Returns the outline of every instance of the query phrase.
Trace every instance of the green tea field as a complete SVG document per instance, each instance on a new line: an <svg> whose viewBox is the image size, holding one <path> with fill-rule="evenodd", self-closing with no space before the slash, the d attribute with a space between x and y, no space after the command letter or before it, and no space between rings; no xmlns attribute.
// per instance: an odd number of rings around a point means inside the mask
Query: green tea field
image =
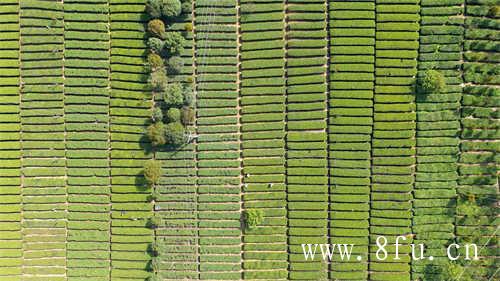
<svg viewBox="0 0 500 281"><path fill-rule="evenodd" d="M500 0L0 0L0 281L171 281L175 280L240 281L500 281L499 183L500 163ZM334 247L333 257L324 258L323 245L350 244L352 257L346 260ZM318 244L314 259L306 259L306 244ZM425 244L423 259L417 247L410 244ZM382 252L380 238L387 239ZM466 259L475 253L478 259Z"/></svg>

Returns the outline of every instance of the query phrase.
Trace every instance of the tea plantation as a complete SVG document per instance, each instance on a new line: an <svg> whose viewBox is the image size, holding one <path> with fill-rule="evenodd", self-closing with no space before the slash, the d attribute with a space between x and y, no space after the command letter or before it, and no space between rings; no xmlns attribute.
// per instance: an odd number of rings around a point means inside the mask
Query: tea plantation
<svg viewBox="0 0 500 281"><path fill-rule="evenodd" d="M130 281L205 280L298 281L321 280L358 281L500 281L499 219L500 113L500 0L0 0L0 281ZM322 261L319 249L314 261L304 259L302 244L332 244L338 243L354 244L350 262L335 254L332 260ZM448 259L447 245L477 243L479 261ZM378 259L377 236L387 237L388 259ZM425 259L413 259L410 244L425 243ZM394 246L397 235L406 237L398 249ZM464 246L453 253L466 255Z"/></svg>

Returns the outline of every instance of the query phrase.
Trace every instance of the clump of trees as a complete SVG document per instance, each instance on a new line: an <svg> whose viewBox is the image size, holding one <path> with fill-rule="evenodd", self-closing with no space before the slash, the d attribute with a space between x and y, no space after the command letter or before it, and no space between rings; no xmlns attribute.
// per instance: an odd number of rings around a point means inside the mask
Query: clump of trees
<svg viewBox="0 0 500 281"><path fill-rule="evenodd" d="M192 13L192 0L147 0L146 9L151 18L147 25L149 37L148 44L149 49L148 62L150 73L149 83L154 95L161 97L162 102L157 102L153 109L151 118L153 123L147 129L146 134L154 147L166 145L175 148L183 145L188 141L186 126L194 123L195 113L194 107L195 103L193 90L191 86L192 79L185 82L176 82L172 81L175 75L182 73L184 61L181 56L186 40L182 32L171 30L168 24L179 18L181 14ZM185 32L192 32L192 25L186 24Z"/></svg>

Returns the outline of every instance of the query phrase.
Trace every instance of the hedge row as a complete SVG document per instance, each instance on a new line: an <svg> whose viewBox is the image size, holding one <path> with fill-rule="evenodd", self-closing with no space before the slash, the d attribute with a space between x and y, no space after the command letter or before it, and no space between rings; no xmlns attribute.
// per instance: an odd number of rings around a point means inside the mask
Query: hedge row
<svg viewBox="0 0 500 281"><path fill-rule="evenodd" d="M328 275L328 266L318 259L312 262L303 260L301 243L328 243L328 222L324 219L328 218L328 204L327 135L327 113L324 109L327 105L327 87L326 74L328 70L325 66L327 62L327 14L326 7L322 1L310 2L295 1L288 4L286 12L288 20L286 58L287 93L285 110L287 115L287 136L286 141L287 151L286 166L288 222L288 253L289 265L288 280L317 280L326 279ZM306 151L311 153L302 153Z"/></svg>
<svg viewBox="0 0 500 281"><path fill-rule="evenodd" d="M456 165L459 141L457 134L460 128L458 110L460 105L457 101L461 99L461 75L459 69L455 66L460 64L461 56L461 49L456 47L458 42L462 42L464 33L463 20L458 20L464 13L461 1L449 1L441 3L431 1L422 3L421 13L422 17L420 32L419 67L418 77L423 77L431 69L438 71L445 77L447 86L442 92L428 93L417 93L417 119L418 123L417 138L417 160L419 164L416 169L415 198L414 205L415 211L413 232L417 241L421 241L427 245L429 255L433 255L435 261L412 262L412 278L423 278L427 280L438 279L437 273L428 269L448 261L444 250L454 237L454 214L456 205L457 169ZM452 21L446 20L457 17ZM431 145L433 150L428 150Z"/></svg>
<svg viewBox="0 0 500 281"><path fill-rule="evenodd" d="M374 124L372 144L373 148L372 169L372 183L370 221L370 237L381 235L387 236L389 241L393 241L396 235L404 235L411 232L412 218L412 192L406 188L394 189L395 185L412 186L414 182L414 170L412 166L415 162L415 123L416 119L415 108L415 94L413 87L415 83L416 65L418 54L418 49L420 5L416 1L408 0L401 1L376 1L376 47L375 54L376 58L374 108ZM388 260L384 262L371 258L369 268L371 272L369 278L375 280L411 280L409 254L403 253L400 261ZM377 248L373 238L370 241L370 254L374 255ZM395 100L391 99L395 94L399 98ZM389 248L388 252L394 252L394 248ZM411 243L411 238L404 243Z"/></svg>
<svg viewBox="0 0 500 281"><path fill-rule="evenodd" d="M124 280L122 279L143 280L150 275L149 268L150 255L147 250L153 239L153 232L148 226L148 220L152 215L152 207L147 197L150 192L146 187L146 182L142 176L143 163L151 157L149 146L145 139L141 138L150 115L151 101L151 94L148 90L146 67L146 49L144 28L147 19L144 11L144 1L109 1L110 61L111 72L109 78L110 91L109 116L110 146L112 153L109 157L109 168L111 179L111 214L112 218L111 231L111 279ZM130 155L134 155L132 161Z"/></svg>
<svg viewBox="0 0 500 281"><path fill-rule="evenodd" d="M25 1L19 6L20 40L20 58L22 66L20 73L21 81L25 86L21 88L22 113L21 118L21 148L23 152L21 172L24 177L23 189L33 189L40 186L39 192L22 192L23 232L23 248L31 250L29 255L25 254L22 264L23 272L32 274L33 278L43 279L66 280L66 245L61 242L66 240L67 217L66 193L65 140L64 111L63 66L62 61L64 45L63 6L60 2ZM49 264L44 257L51 256ZM51 164L46 163L49 158Z"/></svg>
<svg viewBox="0 0 500 281"><path fill-rule="evenodd" d="M19 80L19 63L17 58L19 54L19 20L18 15L19 7L17 1L6 1L0 8L1 24L6 27L0 34L2 41L0 48L0 72L3 76L0 80L0 106L1 110L0 119L2 123L0 127L0 151L2 163L6 163L0 172L0 201L3 202L0 211L0 280L21 280L22 271L20 266L22 262L22 251L21 218L20 204L22 199L20 186L21 164L19 160L20 156L20 135L17 131L20 131Z"/></svg>
<svg viewBox="0 0 500 281"><path fill-rule="evenodd" d="M463 129L460 136L462 141L458 172L458 203L456 217L456 241L472 241L481 245L485 244L485 248L479 255L484 256L498 256L494 240L497 240L498 234L487 243L489 238L493 235L495 226L494 218L498 215L498 210L491 208L491 204L498 201L498 162L494 154L498 149L498 127L497 116L493 112L498 101L498 60L497 55L499 43L498 18L498 7L491 1L477 1L466 0L465 28L463 76L465 83L471 83L463 89L461 124ZM471 264L468 271L477 280L488 280L494 278L494 272L498 265L494 258Z"/></svg>
<svg viewBox="0 0 500 281"><path fill-rule="evenodd" d="M373 121L375 66L375 1L353 2L330 1L330 60L329 135L329 172L330 214L329 229L330 243L343 243L341 241L356 241L356 245L352 252L364 259L355 263L335 259L330 263L329 278L345 280L352 279L368 279L368 245L369 209L371 176L370 165L371 138Z"/></svg>
<svg viewBox="0 0 500 281"><path fill-rule="evenodd" d="M244 196L243 205L244 211L260 215L261 222L251 227L247 225L244 231L243 279L288 279L286 221L286 193L283 185L285 181L285 168L284 164L285 146L284 122L285 118L285 60L286 56L285 43L285 6L281 1L255 2L241 1L241 14L239 20L242 32L240 35L241 51L240 115L241 131L245 134L241 145L244 164L243 169Z"/></svg>
<svg viewBox="0 0 500 281"><path fill-rule="evenodd" d="M68 176L67 200L68 204L67 247L67 277L72 278L109 278L111 262L111 234L110 230L111 218L116 216L112 212L117 209L133 210L125 203L109 207L115 197L109 195L112 191L110 178L111 172L110 156L108 149L110 139L115 137L110 134L109 116L110 92L107 87L111 76L109 69L110 53L110 38L108 24L109 7L108 2L80 4L64 1L64 21L65 79L64 116L66 135L66 172ZM89 19L98 14L104 16L98 21L82 20L82 16L87 15ZM130 230L120 229L113 232L125 234ZM115 252L114 256L120 258L123 254ZM138 210L142 210L142 206L138 206Z"/></svg>

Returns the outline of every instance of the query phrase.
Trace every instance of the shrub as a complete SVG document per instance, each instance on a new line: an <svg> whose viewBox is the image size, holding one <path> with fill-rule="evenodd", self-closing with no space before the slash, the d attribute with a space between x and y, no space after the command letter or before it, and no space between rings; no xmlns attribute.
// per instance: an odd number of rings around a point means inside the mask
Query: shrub
<svg viewBox="0 0 500 281"><path fill-rule="evenodd" d="M179 122L174 122L167 124L165 130L165 134L167 143L171 145L176 147L181 145L185 143L187 140L184 126Z"/></svg>
<svg viewBox="0 0 500 281"><path fill-rule="evenodd" d="M182 123L185 125L190 125L194 124L195 116L195 112L192 108L185 106L182 110Z"/></svg>
<svg viewBox="0 0 500 281"><path fill-rule="evenodd" d="M181 85L178 81L174 83L168 84L165 90L164 99L165 103L170 107L178 107L182 106L184 100L183 95L183 90Z"/></svg>
<svg viewBox="0 0 500 281"><path fill-rule="evenodd" d="M163 122L159 121L155 123L154 123L149 126L148 125L147 131L146 133L153 146L158 146L163 145L166 143L165 134L165 125Z"/></svg>
<svg viewBox="0 0 500 281"><path fill-rule="evenodd" d="M181 5L181 7L182 13L187 14L191 14L192 12L192 1L183 1Z"/></svg>
<svg viewBox="0 0 500 281"><path fill-rule="evenodd" d="M184 88L183 93L184 101L184 105L191 106L191 108L194 104L195 102L195 97L194 92L190 86L188 86Z"/></svg>
<svg viewBox="0 0 500 281"><path fill-rule="evenodd" d="M163 0L147 0L146 6L146 10L149 15L153 18L160 18L162 13Z"/></svg>
<svg viewBox="0 0 500 281"><path fill-rule="evenodd" d="M144 176L147 182L151 185L158 184L163 172L162 169L161 162L156 160L151 159L146 162L144 166L143 173Z"/></svg>
<svg viewBox="0 0 500 281"><path fill-rule="evenodd" d="M244 211L244 216L245 226L249 229L251 229L261 224L264 218L264 215L262 210L258 209L249 209Z"/></svg>
<svg viewBox="0 0 500 281"><path fill-rule="evenodd" d="M163 48L168 54L169 55L179 54L183 49L184 43L185 45L185 40L181 33L175 31L173 32L166 32L164 38L164 43Z"/></svg>
<svg viewBox="0 0 500 281"><path fill-rule="evenodd" d="M180 15L181 11L181 4L179 0L163 0L162 10L162 14L163 16L168 18L171 17L176 17Z"/></svg>
<svg viewBox="0 0 500 281"><path fill-rule="evenodd" d="M193 24L191 23L186 23L184 26L185 31L188 32L192 32L193 30Z"/></svg>
<svg viewBox="0 0 500 281"><path fill-rule="evenodd" d="M162 58L156 53L150 53L148 56L148 64L150 67L152 71L154 71L164 67L164 62Z"/></svg>
<svg viewBox="0 0 500 281"><path fill-rule="evenodd" d="M152 229L158 228L159 227L163 225L163 221L162 218L155 214L156 215L154 215L148 219L147 226L148 227Z"/></svg>
<svg viewBox="0 0 500 281"><path fill-rule="evenodd" d="M170 108L167 112L167 119L171 122L179 122L181 118L181 111L177 108Z"/></svg>
<svg viewBox="0 0 500 281"><path fill-rule="evenodd" d="M423 92L426 93L439 93L444 91L446 86L445 81L444 75L441 73L435 70L427 70L424 74L423 78L421 80L420 86Z"/></svg>
<svg viewBox="0 0 500 281"><path fill-rule="evenodd" d="M168 85L168 80L167 76L166 71L162 70L158 70L153 72L152 72L149 79L149 84L150 84L154 91L160 92L165 90Z"/></svg>
<svg viewBox="0 0 500 281"><path fill-rule="evenodd" d="M154 19L148 22L148 30L151 34L160 38L162 38L165 32L165 26L163 21L159 19Z"/></svg>
<svg viewBox="0 0 500 281"><path fill-rule="evenodd" d="M186 78L186 82L190 84L194 83L194 78L191 76L190 76Z"/></svg>
<svg viewBox="0 0 500 281"><path fill-rule="evenodd" d="M158 54L160 54L164 48L165 42L158 38L154 37L150 38L149 37L147 44L150 50L155 53Z"/></svg>
<svg viewBox="0 0 500 281"><path fill-rule="evenodd" d="M169 58L167 62L167 66L169 70L170 74L171 73L177 74L181 72L184 65L184 63L183 59L179 56L173 56Z"/></svg>
<svg viewBox="0 0 500 281"><path fill-rule="evenodd" d="M155 106L152 111L152 117L151 117L153 122L161 122L163 119L163 112L161 108Z"/></svg>

